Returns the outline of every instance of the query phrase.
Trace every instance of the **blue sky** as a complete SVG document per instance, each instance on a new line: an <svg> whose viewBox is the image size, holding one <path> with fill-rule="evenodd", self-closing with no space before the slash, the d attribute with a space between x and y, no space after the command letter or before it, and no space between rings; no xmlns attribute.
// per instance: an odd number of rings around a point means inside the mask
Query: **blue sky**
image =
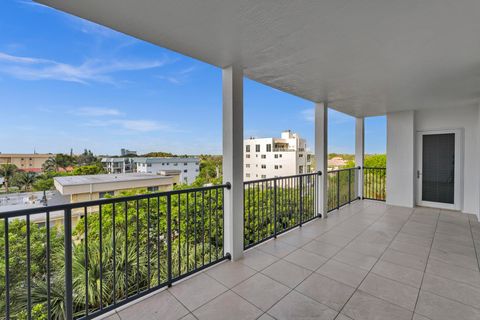
<svg viewBox="0 0 480 320"><path fill-rule="evenodd" d="M0 11L0 152L68 152L72 147L77 153L87 148L98 154L117 154L122 147L142 152L165 151L182 154L221 154L221 71L217 68L171 51L130 37L86 21L33 3L28 0L5 0ZM244 80L245 136L265 137L279 135L281 130L290 129L300 133L314 149L313 103L249 80ZM329 146L331 152L354 153L354 119L335 111L330 111ZM366 135L367 153L385 152L385 117L367 118Z"/></svg>

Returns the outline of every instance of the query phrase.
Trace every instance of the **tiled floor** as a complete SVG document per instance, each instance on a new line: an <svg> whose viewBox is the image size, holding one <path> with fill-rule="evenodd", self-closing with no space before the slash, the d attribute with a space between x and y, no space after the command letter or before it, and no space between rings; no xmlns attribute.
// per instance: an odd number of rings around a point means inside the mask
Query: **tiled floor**
<svg viewBox="0 0 480 320"><path fill-rule="evenodd" d="M480 275L478 258L480 254L480 224L475 217L458 213L426 208L408 209L388 206L379 202L359 201L331 214L328 219L317 220L246 252L245 258L238 262L225 262L137 303L115 313L108 319L163 319L198 319L202 320L227 319L316 319L359 320L374 319L443 320L480 319Z"/></svg>

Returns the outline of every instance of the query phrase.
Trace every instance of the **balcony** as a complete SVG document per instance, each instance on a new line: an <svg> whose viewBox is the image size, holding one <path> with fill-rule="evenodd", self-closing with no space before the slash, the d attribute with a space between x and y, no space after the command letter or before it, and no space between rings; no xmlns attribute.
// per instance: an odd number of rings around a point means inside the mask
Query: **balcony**
<svg viewBox="0 0 480 320"><path fill-rule="evenodd" d="M480 290L480 277L474 244L480 241L480 226L475 217L437 209L406 209L364 199L342 208L325 220L317 219L247 251L244 258L237 262L224 262L176 284L171 288L151 295L143 300L120 309L110 315L108 319L251 319L413 319L478 319L480 312L478 305Z"/></svg>

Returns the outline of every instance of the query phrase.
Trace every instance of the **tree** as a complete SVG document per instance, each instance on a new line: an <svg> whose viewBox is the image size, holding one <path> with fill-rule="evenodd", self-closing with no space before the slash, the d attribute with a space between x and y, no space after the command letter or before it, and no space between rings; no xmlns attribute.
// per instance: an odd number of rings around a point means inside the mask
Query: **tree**
<svg viewBox="0 0 480 320"><path fill-rule="evenodd" d="M11 180L14 176L17 171L18 170L16 166L12 164L3 164L1 165L0 166L0 176L4 178L4 182L6 191L8 194L9 188L9 184Z"/></svg>
<svg viewBox="0 0 480 320"><path fill-rule="evenodd" d="M365 156L364 165L365 167L378 168L386 168L386 154L370 154L372 155L367 155Z"/></svg>
<svg viewBox="0 0 480 320"><path fill-rule="evenodd" d="M26 192L30 191L36 180L37 176L35 173L31 172L18 172L14 175L13 180L14 184L22 190Z"/></svg>
<svg viewBox="0 0 480 320"><path fill-rule="evenodd" d="M72 156L64 154L58 154L53 157L49 158L44 164L42 170L48 172L58 171L61 169L65 170L67 168L74 165L75 163L75 158Z"/></svg>
<svg viewBox="0 0 480 320"><path fill-rule="evenodd" d="M80 155L76 157L76 163L80 166L88 166L97 164L99 162L98 158L94 156L93 152L90 150L85 149L83 153Z"/></svg>
<svg viewBox="0 0 480 320"><path fill-rule="evenodd" d="M75 175L93 175L105 173L105 172L104 168L100 165L86 165L88 166L83 166L77 167L73 170L72 174Z"/></svg>

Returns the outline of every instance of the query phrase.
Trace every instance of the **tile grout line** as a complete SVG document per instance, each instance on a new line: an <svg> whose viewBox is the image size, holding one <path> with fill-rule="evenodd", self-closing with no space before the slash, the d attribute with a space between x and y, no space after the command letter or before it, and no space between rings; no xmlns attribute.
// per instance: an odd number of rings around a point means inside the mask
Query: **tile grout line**
<svg viewBox="0 0 480 320"><path fill-rule="evenodd" d="M468 220L469 226L470 234L472 238L473 244L473 246L477 260L477 263L480 271L480 263L478 251L476 245L475 240L473 236L472 227L470 219Z"/></svg>
<svg viewBox="0 0 480 320"><path fill-rule="evenodd" d="M435 226L435 230L430 247L429 254L428 252L427 260L422 276L422 280L421 280L419 289L416 301L415 300L414 310L412 316L412 320L415 314L415 313L422 289L425 276L428 265L430 259L430 255L432 250L435 239L435 235L438 227L438 223L440 219L441 211L442 210L439 210L436 221Z"/></svg>

